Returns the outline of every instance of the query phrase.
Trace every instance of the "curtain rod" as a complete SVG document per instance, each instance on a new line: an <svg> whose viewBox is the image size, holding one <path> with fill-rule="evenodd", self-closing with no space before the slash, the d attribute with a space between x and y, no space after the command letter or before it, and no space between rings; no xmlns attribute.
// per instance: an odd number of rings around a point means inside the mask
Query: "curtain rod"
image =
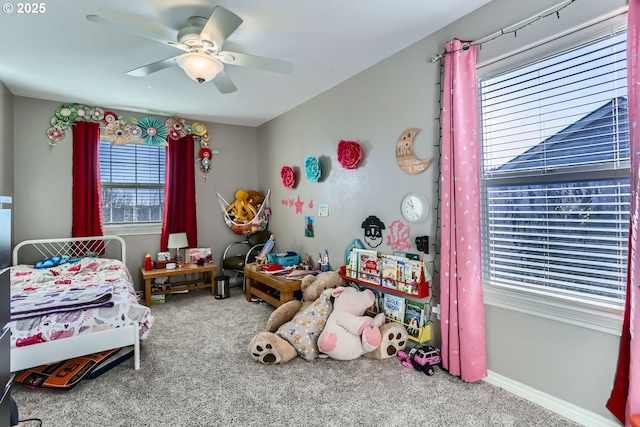
<svg viewBox="0 0 640 427"><path fill-rule="evenodd" d="M468 50L471 45L479 45L493 40L506 34L512 33L517 34L517 31L537 21L554 14L559 18L559 12L577 0L564 0L564 1L516 23L479 39L466 43L462 47L463 50ZM434 63L441 59L445 56L445 53L440 53L431 57L430 61Z"/></svg>

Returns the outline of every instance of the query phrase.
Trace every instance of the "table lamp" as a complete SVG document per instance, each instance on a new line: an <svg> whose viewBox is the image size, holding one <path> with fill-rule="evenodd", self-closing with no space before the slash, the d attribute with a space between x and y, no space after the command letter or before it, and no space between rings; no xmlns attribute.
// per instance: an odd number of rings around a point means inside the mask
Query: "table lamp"
<svg viewBox="0 0 640 427"><path fill-rule="evenodd" d="M178 267L182 262L182 258L180 253L180 249L189 247L188 241L187 234L183 232L179 233L175 233L169 234L168 239L167 247L171 249L176 249L175 256L175 260Z"/></svg>

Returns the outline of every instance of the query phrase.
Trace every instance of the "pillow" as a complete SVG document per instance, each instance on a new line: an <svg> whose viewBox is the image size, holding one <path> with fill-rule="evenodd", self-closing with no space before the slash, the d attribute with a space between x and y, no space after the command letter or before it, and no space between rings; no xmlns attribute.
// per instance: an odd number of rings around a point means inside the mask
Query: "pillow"
<svg viewBox="0 0 640 427"><path fill-rule="evenodd" d="M34 268L39 269L44 269L53 267L67 263L78 262L82 258L71 258L65 255L66 256L55 256L43 259L37 262L34 266Z"/></svg>
<svg viewBox="0 0 640 427"><path fill-rule="evenodd" d="M34 266L34 268L41 269L49 268L57 266L69 262L69 256L54 256L52 257L46 258L37 262Z"/></svg>
<svg viewBox="0 0 640 427"><path fill-rule="evenodd" d="M317 344L318 337L325 327L326 321L332 311L333 307L331 300L331 291L334 289L327 289L321 294L319 298L302 311L296 314L292 320L282 325L276 332L277 335L286 340L295 348L299 356L308 361L312 361L319 356L319 352Z"/></svg>

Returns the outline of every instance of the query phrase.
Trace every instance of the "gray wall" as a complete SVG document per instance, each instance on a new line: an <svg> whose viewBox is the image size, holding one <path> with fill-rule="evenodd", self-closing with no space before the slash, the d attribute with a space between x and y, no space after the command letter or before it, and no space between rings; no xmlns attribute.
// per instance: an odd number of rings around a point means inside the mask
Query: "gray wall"
<svg viewBox="0 0 640 427"><path fill-rule="evenodd" d="M397 138L406 128L415 127L422 129L415 140L415 152L418 158L438 156L439 65L430 63L430 57L443 51L444 43L454 38L473 41L558 4L557 0L526 2L511 0L494 0L486 6L283 115L261 126L258 132L258 168L261 186L272 189L274 213L269 227L276 235L278 250L292 250L313 255L326 248L330 253L334 269L343 263L345 247L355 238L362 238L361 222L369 215L376 215L386 224L401 218L399 208L402 197L409 192L422 192L437 208L437 179L439 174L437 160L421 175L406 175L397 166L394 153ZM489 369L493 372L611 419L605 404L611 390L620 337L487 305L486 322ZM519 32L485 44L479 52L479 62L484 63L554 34L566 32L573 27L626 5L626 1L602 2L595 0L580 0L561 12L561 19L547 18ZM297 166L303 171L303 161L308 154L324 158L324 181L314 184L302 176L296 189L287 190L280 184L279 171L283 165ZM349 171L342 168L337 161L336 149L339 139L352 139L360 142L365 149L364 160L358 169ZM315 238L303 237L303 215L315 215L319 203L329 203L330 217L316 219ZM436 219L434 214L425 223L411 226L411 243L417 235L435 236ZM280 202L298 197L306 203L301 214ZM384 244L376 249L382 252L392 252L386 240L387 229ZM312 209L307 204L311 199L315 203ZM437 282L434 287L437 296Z"/></svg>
<svg viewBox="0 0 640 427"><path fill-rule="evenodd" d="M15 150L14 242L37 238L67 237L71 234L72 138L70 134L55 147L49 146L46 132L51 118L61 103L21 97L15 97L13 102L15 110L15 146L0 145L0 149ZM220 155L214 157L212 169L205 182L198 169L196 173L196 186L198 233L198 246L213 248L214 258L218 258L228 243L241 239L231 232L224 222L217 200L216 190L228 201L233 200L235 191L239 188L253 189L257 180L256 128L206 123L212 138L211 147L220 150ZM127 243L127 265L132 272L137 288L142 289L139 274L134 274L143 264L145 253L155 254L160 249L160 234L122 235ZM123 117L144 117L138 113L115 111Z"/></svg>

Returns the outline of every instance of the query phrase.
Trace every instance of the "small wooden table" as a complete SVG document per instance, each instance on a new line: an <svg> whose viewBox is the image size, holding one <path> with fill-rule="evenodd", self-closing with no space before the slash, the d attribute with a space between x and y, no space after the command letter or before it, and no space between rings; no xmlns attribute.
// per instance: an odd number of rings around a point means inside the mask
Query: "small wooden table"
<svg viewBox="0 0 640 427"><path fill-rule="evenodd" d="M250 265L244 268L246 299L250 302L253 295L262 299L277 307L289 301L294 299L294 292L300 290L301 280L294 280L263 273L254 269ZM269 290L276 290L280 295L274 296Z"/></svg>
<svg viewBox="0 0 640 427"><path fill-rule="evenodd" d="M145 287L144 291L145 299L145 305L151 306L151 295L157 295L168 294L178 292L184 290L191 290L207 288L211 288L212 295L215 295L215 278L217 269L217 265L213 264L207 264L202 266L194 265L172 269L160 269L146 270L141 267L141 273ZM175 282L167 283L172 288L160 291L151 291L152 280L161 277L165 277L189 275L190 274L201 274L204 276L199 279L191 279Z"/></svg>

